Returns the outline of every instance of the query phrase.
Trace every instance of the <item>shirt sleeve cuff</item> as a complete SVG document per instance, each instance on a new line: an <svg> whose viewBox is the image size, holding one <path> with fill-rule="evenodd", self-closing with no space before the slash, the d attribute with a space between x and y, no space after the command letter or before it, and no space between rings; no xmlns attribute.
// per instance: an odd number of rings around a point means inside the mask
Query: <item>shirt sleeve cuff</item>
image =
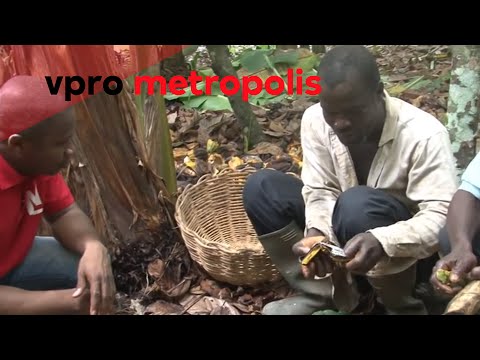
<svg viewBox="0 0 480 360"><path fill-rule="evenodd" d="M334 233L332 228L328 225L318 223L310 222L312 223L307 222L307 225L305 229L305 236L306 234L308 229L314 228L322 232L329 240L338 245L338 241Z"/></svg>
<svg viewBox="0 0 480 360"><path fill-rule="evenodd" d="M45 209L46 214L49 215L53 215L58 212L65 209L73 204L75 200L71 194L67 194L65 197L54 202L49 203L47 207Z"/></svg>
<svg viewBox="0 0 480 360"><path fill-rule="evenodd" d="M480 189L467 181L463 180L459 188L459 190L463 190L468 192L470 193L478 199L480 199Z"/></svg>
<svg viewBox="0 0 480 360"><path fill-rule="evenodd" d="M396 254L396 249L397 251L396 245L389 241L388 235L384 232L389 231L385 229L387 228L375 228L377 229L372 229L367 231L367 233L370 233L379 241L388 257L394 257Z"/></svg>

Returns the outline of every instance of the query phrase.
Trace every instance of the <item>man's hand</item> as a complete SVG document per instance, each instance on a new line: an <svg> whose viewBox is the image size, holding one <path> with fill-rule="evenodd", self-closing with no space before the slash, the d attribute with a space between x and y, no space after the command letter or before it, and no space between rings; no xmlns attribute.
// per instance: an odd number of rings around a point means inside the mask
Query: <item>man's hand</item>
<svg viewBox="0 0 480 360"><path fill-rule="evenodd" d="M462 284L469 280L480 279L480 267L477 266L478 264L476 256L469 250L460 247L458 250L454 250L446 256L439 260L433 269L430 281L435 290L440 294L453 296L462 289ZM437 271L441 269L450 271L449 281L445 284L440 281L437 276Z"/></svg>
<svg viewBox="0 0 480 360"><path fill-rule="evenodd" d="M116 290L109 256L106 248L99 241L93 241L88 244L79 264L77 289L73 295L75 297L80 297L87 289L90 293L90 314L95 315L108 314L113 312L114 302Z"/></svg>
<svg viewBox="0 0 480 360"><path fill-rule="evenodd" d="M332 260L326 255L320 252L315 257L311 263L306 266L302 265L301 266L304 277L309 279L314 278L315 274L319 277L323 277L332 272L334 266ZM301 257L305 256L313 246L313 245L319 241L319 236L313 236L311 237L307 237L293 245L292 250L296 256Z"/></svg>
<svg viewBox="0 0 480 360"><path fill-rule="evenodd" d="M60 290L60 293L65 296L65 300L70 304L68 314L79 315L90 315L90 293L88 289L85 289L80 295L73 297L71 296L77 289L68 289L66 290Z"/></svg>
<svg viewBox="0 0 480 360"><path fill-rule="evenodd" d="M344 251L347 257L352 259L346 264L346 269L354 273L361 274L365 274L374 267L385 254L384 250L380 242L370 233L359 233L347 242L344 248Z"/></svg>

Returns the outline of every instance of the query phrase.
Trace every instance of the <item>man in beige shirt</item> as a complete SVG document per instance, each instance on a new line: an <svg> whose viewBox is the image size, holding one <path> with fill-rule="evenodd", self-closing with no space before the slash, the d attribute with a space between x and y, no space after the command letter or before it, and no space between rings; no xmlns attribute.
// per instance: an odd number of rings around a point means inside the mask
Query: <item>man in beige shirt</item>
<svg viewBox="0 0 480 360"><path fill-rule="evenodd" d="M301 127L301 137L303 152L303 165L301 179L273 170L262 170L250 176L244 188L244 204L248 215L266 251L284 277L301 294L266 305L263 314L311 314L317 310L332 308L352 313L358 306L360 295L367 288L373 289L388 314L427 314L423 302L413 296L417 261L430 257L438 251L438 233L445 223L449 203L457 187L457 182L448 133L445 127L433 116L400 99L391 97L384 89L374 57L363 46L337 46L325 55L318 69L322 88L319 103L305 110ZM318 237L323 235L329 242L342 247L350 260L344 266L336 266L327 255L320 255L308 266L300 265L298 259L306 254Z"/></svg>

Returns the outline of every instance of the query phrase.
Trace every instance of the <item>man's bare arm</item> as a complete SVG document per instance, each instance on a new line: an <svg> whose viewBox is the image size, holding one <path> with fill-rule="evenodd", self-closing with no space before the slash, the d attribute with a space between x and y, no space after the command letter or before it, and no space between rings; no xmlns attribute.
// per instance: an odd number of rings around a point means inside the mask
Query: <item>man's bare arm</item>
<svg viewBox="0 0 480 360"><path fill-rule="evenodd" d="M85 252L87 245L94 243L100 243L97 233L90 220L75 202L74 204L58 213L46 218L51 225L55 238L67 248L81 255Z"/></svg>
<svg viewBox="0 0 480 360"><path fill-rule="evenodd" d="M457 250L457 247L472 252L472 243L475 236L480 230L480 223L478 220L478 214L480 214L480 200L479 200L467 191L462 190L458 190L454 196L450 205L447 218L447 227L452 250Z"/></svg>
<svg viewBox="0 0 480 360"><path fill-rule="evenodd" d="M75 203L65 210L47 219L52 225L53 232L56 238L67 248L78 253L82 256L79 264L77 289L80 290L75 295L81 294L89 288L91 295L91 314L103 314L110 313L113 309L115 293L115 284L108 251L101 241L91 221L83 211Z"/></svg>
<svg viewBox="0 0 480 360"><path fill-rule="evenodd" d="M39 291L29 291L7 286L0 286L0 315L44 315L67 314L74 314L81 313L79 307L79 300L72 298L73 289L65 290ZM88 315L88 306L86 312Z"/></svg>

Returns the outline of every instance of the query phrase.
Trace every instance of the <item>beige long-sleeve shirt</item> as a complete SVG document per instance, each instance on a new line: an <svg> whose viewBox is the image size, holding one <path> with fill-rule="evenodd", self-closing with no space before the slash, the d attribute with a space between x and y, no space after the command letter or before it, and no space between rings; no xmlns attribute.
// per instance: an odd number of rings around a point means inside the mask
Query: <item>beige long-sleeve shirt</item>
<svg viewBox="0 0 480 360"><path fill-rule="evenodd" d="M419 259L428 257L438 250L438 232L445 223L449 204L458 186L450 144L449 135L445 127L433 116L400 99L391 97L385 92L387 114L377 153L372 163L366 185L389 193L405 204L412 214L412 218L392 225L369 230L381 243L387 255L369 272L368 276L380 276L399 272L409 267ZM303 158L302 179L304 183L303 192L306 208L306 229L317 228L333 241L339 244L332 229L332 214L337 197L345 190L358 185L355 169L347 147L342 144L324 119L320 104L315 104L306 110L302 118L301 135Z"/></svg>

